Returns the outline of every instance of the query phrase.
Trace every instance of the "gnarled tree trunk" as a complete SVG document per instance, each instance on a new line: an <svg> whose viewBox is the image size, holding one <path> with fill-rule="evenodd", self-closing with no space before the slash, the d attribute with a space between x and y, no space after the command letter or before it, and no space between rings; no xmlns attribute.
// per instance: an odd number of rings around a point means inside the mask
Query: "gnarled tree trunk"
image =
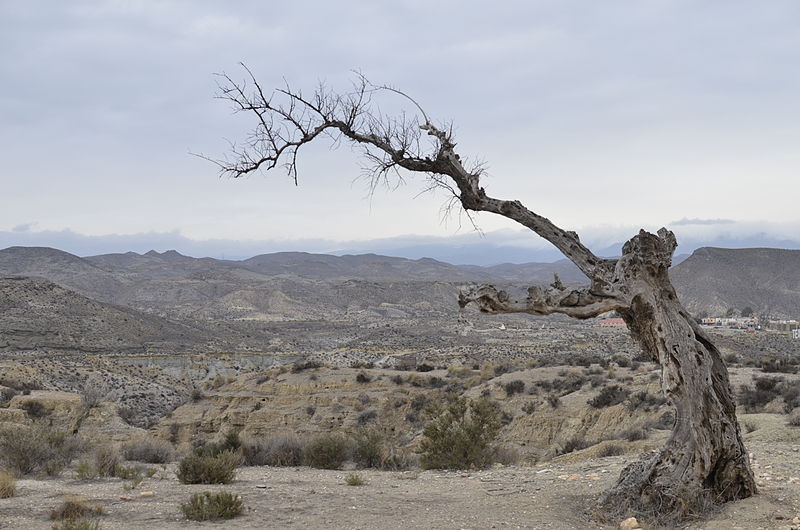
<svg viewBox="0 0 800 530"><path fill-rule="evenodd" d="M642 231L625 244L620 259L600 259L584 246L575 232L566 231L516 201L491 198L480 185L481 165L466 169L455 149L452 133L433 125L417 103L395 89L373 86L361 77L352 91L340 95L321 88L309 99L287 87L267 96L251 74L252 93L247 93L247 85L224 76L220 96L232 102L237 110L253 114L257 125L231 160L216 160L222 174L237 177L283 165L297 182L296 159L300 147L325 135L362 146L372 166L373 184L385 180L390 173L401 169L425 174L431 187L445 188L466 212L490 212L512 219L552 243L592 281L589 288L567 291L558 280L548 289L531 287L525 300L512 300L506 293L486 284L461 293L459 305L476 304L481 311L492 313L521 312L540 315L562 313L581 320L617 310L640 345L662 368L662 389L676 407L676 424L669 440L659 454L627 467L601 502L615 509L683 514L703 509L705 502L720 502L748 497L757 491L737 421L726 369L715 346L680 304L667 274L676 245L674 234L662 228L657 235ZM416 106L424 119L387 118L371 108L373 93L386 90L405 96Z"/></svg>

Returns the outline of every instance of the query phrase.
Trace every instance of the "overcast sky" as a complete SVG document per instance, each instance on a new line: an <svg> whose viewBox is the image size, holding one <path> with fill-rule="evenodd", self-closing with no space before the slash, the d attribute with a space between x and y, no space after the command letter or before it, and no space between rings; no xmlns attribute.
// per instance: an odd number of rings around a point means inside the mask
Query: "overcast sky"
<svg viewBox="0 0 800 530"><path fill-rule="evenodd" d="M190 154L224 155L228 139L242 138L252 124L215 98L215 71L243 77L238 61L246 62L265 86L280 86L284 80L310 90L321 80L346 90L354 68L378 83L392 84L413 95L436 122L454 121L461 153L488 162L487 192L498 197L516 199L596 245L611 245L643 228L670 226L684 239L763 235L766 241L796 240L800 221L800 3L793 0L749 1L430 1L76 1L0 0L0 201L0 244L65 244L77 239L90 246L82 254L108 251L101 242L116 241L138 250L171 248L212 254L231 247L273 250L381 249L370 240L471 237L470 228L456 217L441 223L442 194L417 196L423 182L411 179L398 190L380 190L369 199L356 153L345 146L333 151L322 143L302 153L298 188L281 172L237 180L220 179L213 165ZM484 214L477 217L489 243L544 246L507 221Z"/></svg>

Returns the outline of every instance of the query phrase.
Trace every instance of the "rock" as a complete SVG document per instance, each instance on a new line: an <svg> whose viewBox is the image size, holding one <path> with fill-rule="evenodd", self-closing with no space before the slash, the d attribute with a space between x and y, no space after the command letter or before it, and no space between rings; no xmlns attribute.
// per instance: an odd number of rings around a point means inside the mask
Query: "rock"
<svg viewBox="0 0 800 530"><path fill-rule="evenodd" d="M257 483L256 488L261 489L266 489L267 487L267 485L265 484L258 484Z"/></svg>
<svg viewBox="0 0 800 530"><path fill-rule="evenodd" d="M154 497L154 495L155 495L153 491L143 491L138 495L142 498L147 498Z"/></svg>
<svg viewBox="0 0 800 530"><path fill-rule="evenodd" d="M621 522L619 526L620 530L635 530L641 528L636 518L635 517L631 517Z"/></svg>

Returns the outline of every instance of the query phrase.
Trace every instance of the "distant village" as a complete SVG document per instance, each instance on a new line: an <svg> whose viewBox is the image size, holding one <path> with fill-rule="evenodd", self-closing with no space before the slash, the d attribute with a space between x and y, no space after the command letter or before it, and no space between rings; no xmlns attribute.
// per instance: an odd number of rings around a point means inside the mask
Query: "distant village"
<svg viewBox="0 0 800 530"><path fill-rule="evenodd" d="M800 340L800 321L792 319L788 320L783 319L779 320L767 320L751 317L706 317L698 320L703 326L741 330L746 333L755 333L767 330L791 334L792 338ZM597 323L601 327L626 327L622 318L604 318Z"/></svg>

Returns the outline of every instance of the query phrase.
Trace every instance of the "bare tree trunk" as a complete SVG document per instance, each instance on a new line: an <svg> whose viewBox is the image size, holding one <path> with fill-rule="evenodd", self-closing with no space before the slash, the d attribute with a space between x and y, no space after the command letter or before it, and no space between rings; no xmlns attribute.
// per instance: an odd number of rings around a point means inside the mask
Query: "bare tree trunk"
<svg viewBox="0 0 800 530"><path fill-rule="evenodd" d="M716 347L679 302L667 275L675 239L667 236L666 231L658 237L642 232L626 244L615 275L629 286L631 299L629 308L618 310L644 351L660 364L662 371L662 388L676 408L676 421L671 437L659 453L625 468L614 488L605 494L601 502L608 507L647 511L659 507L661 512L672 512L678 515L701 512L710 504L749 497L756 493L756 486L737 420L726 368Z"/></svg>
<svg viewBox="0 0 800 530"><path fill-rule="evenodd" d="M374 86L361 77L351 91L340 95L321 88L309 99L287 87L267 95L250 73L251 89L223 74L220 97L229 100L237 110L252 114L257 124L241 149L233 148L233 160L216 160L222 174L237 177L283 165L297 182L297 153L304 145L324 136L347 140L362 147L371 167L373 185L400 169L426 175L431 188L444 188L466 212L490 212L514 220L553 244L591 280L589 288L567 291L557 279L549 289L531 287L525 300L511 300L507 293L486 285L463 291L458 302L462 308L472 303L487 313L563 314L584 320L615 310L621 314L633 336L662 369L662 389L676 407L676 423L670 439L659 454L626 467L615 486L601 499L604 505L615 509L682 515L703 510L705 503L746 498L757 491L738 425L726 369L715 346L679 302L667 274L676 245L675 235L663 228L656 235L642 231L625 244L620 259L600 259L581 243L576 233L564 230L516 201L491 198L480 185L481 165L466 168L450 131L432 125L419 105L396 89ZM412 117L386 118L370 106L373 95L383 89L407 97L423 115L424 124Z"/></svg>

